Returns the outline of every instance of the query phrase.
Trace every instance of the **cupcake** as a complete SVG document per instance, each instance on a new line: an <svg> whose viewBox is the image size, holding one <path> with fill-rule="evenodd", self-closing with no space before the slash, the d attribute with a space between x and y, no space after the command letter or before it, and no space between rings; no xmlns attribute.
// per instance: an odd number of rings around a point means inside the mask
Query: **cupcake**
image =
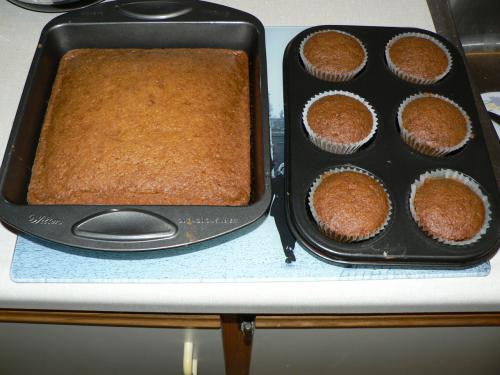
<svg viewBox="0 0 500 375"><path fill-rule="evenodd" d="M311 188L309 196L309 206L314 219L323 233L332 239L343 242L361 241L372 237L381 232L388 222L391 211L391 205L388 194L382 185L377 179L367 172L357 168L347 167L333 170L324 173L316 179Z"/></svg>
<svg viewBox="0 0 500 375"><path fill-rule="evenodd" d="M491 216L488 200L481 190L478 184L469 177L454 170L442 169L422 174L411 187L410 200L410 210L414 220L424 233L440 242L452 245L466 245L476 242L487 230Z"/></svg>
<svg viewBox="0 0 500 375"><path fill-rule="evenodd" d="M361 41L352 35L342 31L334 30L323 30L314 33L305 38L300 45L300 55L306 69L311 75L324 80L335 82L346 81L351 79L362 70L366 63L367 59L367 52Z"/></svg>
<svg viewBox="0 0 500 375"><path fill-rule="evenodd" d="M406 99L400 106L398 112L398 124L402 139L410 146L421 153L432 156L443 156L459 149L464 146L471 137L472 132L470 119L464 110L454 102L444 97L434 94L417 94Z"/></svg>
<svg viewBox="0 0 500 375"><path fill-rule="evenodd" d="M396 36L390 40L386 46L385 53L387 63L392 72L399 77L412 83L425 84L435 83L444 77L450 71L452 61L450 53L442 43L429 35L416 33L405 33Z"/></svg>
<svg viewBox="0 0 500 375"><path fill-rule="evenodd" d="M377 128L377 118L373 109L366 100L354 94L343 91L328 91L317 95L308 101L302 113L303 121L306 130L311 141L317 146L323 150L338 154L348 154L353 153L372 138Z"/></svg>

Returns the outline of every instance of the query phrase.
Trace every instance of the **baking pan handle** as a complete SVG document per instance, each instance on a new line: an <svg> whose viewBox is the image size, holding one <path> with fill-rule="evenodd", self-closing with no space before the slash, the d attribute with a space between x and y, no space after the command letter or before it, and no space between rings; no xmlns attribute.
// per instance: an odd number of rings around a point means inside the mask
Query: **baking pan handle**
<svg viewBox="0 0 500 375"><path fill-rule="evenodd" d="M179 2L165 1L158 1L123 2L117 4L117 8L126 16L141 20L163 20L178 17L187 14L193 10L192 1Z"/></svg>
<svg viewBox="0 0 500 375"><path fill-rule="evenodd" d="M94 215L74 225L72 231L77 236L96 240L113 241L145 241L172 238L177 234L177 227L170 221L161 216L142 211L134 210L112 210Z"/></svg>

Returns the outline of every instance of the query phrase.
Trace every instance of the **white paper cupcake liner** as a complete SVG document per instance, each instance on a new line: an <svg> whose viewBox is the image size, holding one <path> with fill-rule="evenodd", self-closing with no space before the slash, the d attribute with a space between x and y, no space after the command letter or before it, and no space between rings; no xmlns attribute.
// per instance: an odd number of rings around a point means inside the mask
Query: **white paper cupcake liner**
<svg viewBox="0 0 500 375"><path fill-rule="evenodd" d="M480 185L470 177L460 172L449 169L437 169L439 170L430 171L423 174L411 185L409 204L410 211L413 218L419 227L425 234L439 242L449 245L462 246L468 245L477 242L486 232L490 226L491 216L491 210L489 202L486 196L481 190ZM414 205L414 203L416 192L428 178L441 178L452 179L461 182L471 189L483 202L485 213L483 225L476 235L467 240L459 241L447 240L434 235L426 231L419 222Z"/></svg>
<svg viewBox="0 0 500 375"><path fill-rule="evenodd" d="M371 173L363 169L352 166L344 166L342 167L335 168L325 172L315 179L310 189L308 197L308 204L314 219L322 232L328 237L340 242L348 243L351 242L357 242L369 239L374 237L383 231L386 227L392 215L392 202L389 194L381 180ZM322 222L314 206L314 194L317 188L323 180L323 179L332 174L339 173L341 172L355 172L363 174L372 178L383 188L387 198L388 206L388 211L386 219L377 230L367 235L361 236L350 236L338 233L330 229L326 224Z"/></svg>
<svg viewBox="0 0 500 375"><path fill-rule="evenodd" d="M446 47L442 43L436 39L426 34L420 33L409 32L396 35L388 42L385 48L385 55L388 66L393 73L399 77L403 79L412 83L421 84L432 84L437 82L443 78L448 74L451 69L452 65L452 58L450 53ZM426 39L432 42L440 48L442 49L446 56L448 61L448 66L446 70L442 73L433 79L427 79L411 75L403 71L396 66L390 57L389 52L390 47L397 41L404 37L416 37Z"/></svg>
<svg viewBox="0 0 500 375"><path fill-rule="evenodd" d="M307 102L302 113L302 120L310 140L318 147L326 151L336 154L351 154L358 150L363 145L369 141L374 135L378 126L378 119L375 111L371 105L363 98L350 92L338 90L328 91L316 95ZM309 125L307 117L309 110L313 103L322 98L328 96L333 96L336 95L342 95L350 97L362 103L370 112L372 116L372 128L370 132L366 137L359 141L354 143L338 143L317 134L314 131Z"/></svg>
<svg viewBox="0 0 500 375"><path fill-rule="evenodd" d="M312 75L317 78L328 81L335 82L340 82L347 81L351 79L355 76L363 69L366 64L368 57L367 51L365 46L358 38L351 34L343 31L331 29L321 30L310 34L301 42L300 47L299 53L303 63L308 73ZM357 41L363 50L364 54L364 58L360 65L352 71L348 72L340 72L338 73L326 72L316 67L305 57L304 50L305 43L313 36L319 33L323 33L325 32L337 32L351 37Z"/></svg>
<svg viewBox="0 0 500 375"><path fill-rule="evenodd" d="M399 105L397 118L401 137L410 147L423 154L436 157L442 157L463 147L472 137L472 127L470 118L466 112L455 102L441 95L429 93L418 93L407 98ZM463 140L454 146L450 147L444 147L438 148L427 144L417 139L407 130L404 127L402 118L404 110L408 104L414 100L425 97L433 97L441 99L451 104L461 112L466 122L466 134Z"/></svg>

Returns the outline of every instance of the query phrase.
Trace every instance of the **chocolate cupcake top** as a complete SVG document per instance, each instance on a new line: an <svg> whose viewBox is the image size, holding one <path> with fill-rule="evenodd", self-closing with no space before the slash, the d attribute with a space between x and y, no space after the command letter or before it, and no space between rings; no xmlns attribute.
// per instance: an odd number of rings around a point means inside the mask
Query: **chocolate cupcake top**
<svg viewBox="0 0 500 375"><path fill-rule="evenodd" d="M431 178L426 179L416 190L413 204L418 225L426 232L432 236L445 240L456 241L462 241L470 239L479 233L485 221L485 208L482 199L469 187L464 183L455 179L449 178Z"/></svg>
<svg viewBox="0 0 500 375"><path fill-rule="evenodd" d="M315 219L330 232L355 239L359 237L369 236L377 232L387 220L390 209L388 195L380 183L368 175L354 171L342 171L326 174L312 193L310 202L313 206L317 217Z"/></svg>
<svg viewBox="0 0 500 375"><path fill-rule="evenodd" d="M324 96L313 102L309 108L307 114L307 122L310 129L315 135L333 142L347 144L358 142L369 136L372 130L374 123L373 115L364 103L350 96L338 94Z"/></svg>
<svg viewBox="0 0 500 375"><path fill-rule="evenodd" d="M451 62L451 58L445 47L438 41L424 34L409 34L398 36L390 41L386 49L386 57L389 64L396 74L400 73L402 78L412 81L416 80L419 83L430 83L435 82L443 77L448 72Z"/></svg>
<svg viewBox="0 0 500 375"><path fill-rule="evenodd" d="M399 118L399 125L407 131L411 137L420 143L432 148L437 149L452 148L460 145L467 140L469 133L469 120L466 114L455 104L445 98L434 95L424 95L408 101L400 113Z"/></svg>
<svg viewBox="0 0 500 375"><path fill-rule="evenodd" d="M361 42L353 36L345 32L332 30L323 30L315 33L306 38L301 45L301 56L307 70L312 74L320 78L333 81L340 81L349 79L360 71L366 62L366 52Z"/></svg>

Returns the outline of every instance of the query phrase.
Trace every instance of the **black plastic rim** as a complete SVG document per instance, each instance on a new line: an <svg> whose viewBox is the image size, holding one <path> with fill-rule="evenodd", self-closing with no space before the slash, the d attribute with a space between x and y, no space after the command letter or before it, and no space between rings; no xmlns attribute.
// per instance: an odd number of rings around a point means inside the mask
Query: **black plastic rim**
<svg viewBox="0 0 500 375"><path fill-rule="evenodd" d="M51 5L34 4L25 2L20 0L7 0L14 4L25 9L33 11L51 13L60 13L84 8L98 3L104 0L81 0L73 1L69 3L58 5L55 4Z"/></svg>

